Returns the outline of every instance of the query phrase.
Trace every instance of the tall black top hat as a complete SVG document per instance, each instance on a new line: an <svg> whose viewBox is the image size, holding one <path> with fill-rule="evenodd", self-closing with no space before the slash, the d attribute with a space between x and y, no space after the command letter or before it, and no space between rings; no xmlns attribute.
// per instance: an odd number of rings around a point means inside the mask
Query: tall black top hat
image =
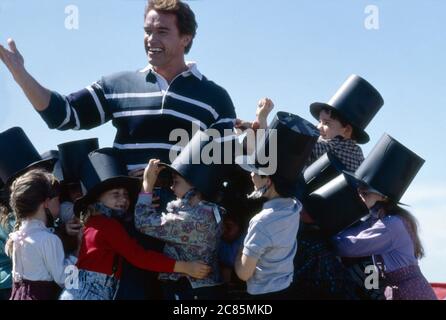
<svg viewBox="0 0 446 320"><path fill-rule="evenodd" d="M229 167L225 165L222 158L225 150L222 150L224 145L216 139L212 139L210 135L204 131L197 131L189 142L171 164L161 163L160 165L167 167L183 177L186 180L208 199L212 201L220 189L223 182L223 178L226 174ZM202 158L209 155L209 159ZM211 150L216 151L214 155Z"/></svg>
<svg viewBox="0 0 446 320"><path fill-rule="evenodd" d="M62 180L66 183L76 183L80 182L81 172L82 165L88 160L89 153L99 148L98 138L91 138L93 139L88 139L73 141L61 144L58 145L59 153L60 166L62 170Z"/></svg>
<svg viewBox="0 0 446 320"><path fill-rule="evenodd" d="M59 151L57 150L49 150L41 154L41 157L43 160L52 159L55 161L57 161L59 158Z"/></svg>
<svg viewBox="0 0 446 320"><path fill-rule="evenodd" d="M55 158L43 159L35 148L22 129L18 127L14 127L0 133L0 148L1 152L0 159L0 177L8 186L17 177L25 172L26 170L37 167L41 167L51 171L55 162Z"/></svg>
<svg viewBox="0 0 446 320"><path fill-rule="evenodd" d="M136 199L138 193L141 189L141 183L139 179L127 176L127 170L125 164L122 162L114 148L103 148L92 152L88 155L88 159L82 167L81 174L81 180L83 188L84 196L75 201L74 209L75 215L79 215L81 210L85 208L88 205L95 202L100 195L104 192L116 188L125 188L129 193L130 199Z"/></svg>
<svg viewBox="0 0 446 320"><path fill-rule="evenodd" d="M387 134L384 134L361 165L352 176L357 183L365 185L369 188L387 197L396 202L400 202L399 201L422 166L425 160L420 157L409 149Z"/></svg>
<svg viewBox="0 0 446 320"><path fill-rule="evenodd" d="M309 214L317 223L326 236L331 236L345 229L369 213L369 210L359 196L355 183L349 175L341 174L309 195L303 200L303 204L306 210Z"/></svg>
<svg viewBox="0 0 446 320"><path fill-rule="evenodd" d="M310 105L310 112L317 120L319 117L320 111L325 108L336 110L341 116L341 117L351 125L354 131L358 143L367 143L369 140L369 136L364 130L385 102L379 92L368 82L362 78L356 75L351 75L338 90L328 103L321 103L317 102Z"/></svg>
<svg viewBox="0 0 446 320"><path fill-rule="evenodd" d="M261 144L256 148L254 164L250 164L238 163L242 168L248 171L260 174L278 178L285 183L298 187L301 176L301 172L319 136L319 132L314 125L299 116L286 112L278 112L265 133L265 138ZM267 155L277 164L273 166L270 160L265 167L262 163L261 157ZM276 169L273 173L270 168Z"/></svg>
<svg viewBox="0 0 446 320"><path fill-rule="evenodd" d="M322 186L330 181L334 178L341 174L345 167L342 163L333 153L329 151L308 167L305 170L303 174L306 186L306 193L309 194Z"/></svg>

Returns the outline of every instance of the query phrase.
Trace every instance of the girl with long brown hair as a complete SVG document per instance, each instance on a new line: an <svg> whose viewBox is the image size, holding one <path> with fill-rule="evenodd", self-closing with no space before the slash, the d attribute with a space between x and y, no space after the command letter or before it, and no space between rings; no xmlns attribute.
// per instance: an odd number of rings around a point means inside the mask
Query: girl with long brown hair
<svg viewBox="0 0 446 320"><path fill-rule="evenodd" d="M361 198L370 211L370 216L356 225L341 232L334 238L334 243L339 255L343 257L357 257L372 256L375 264L381 266L382 281L386 288L386 298L397 300L425 300L436 299L435 293L419 268L418 260L424 256L424 251L418 233L417 221L409 212L401 207L399 203L400 199L425 161L393 138L385 134L351 178L358 186L358 191Z"/></svg>
<svg viewBox="0 0 446 320"><path fill-rule="evenodd" d="M13 262L12 274L13 278L13 284L11 300L44 300L57 299L60 289L64 285L66 276L65 271L67 266L75 263L76 257L70 256L66 260L62 243L58 236L54 234L52 229L47 227L48 220L56 218L59 213L59 184L53 175L40 169L34 169L17 178L12 184L11 188L10 201L11 208L14 213L19 226L17 231L10 234L9 239L6 245L7 251Z"/></svg>

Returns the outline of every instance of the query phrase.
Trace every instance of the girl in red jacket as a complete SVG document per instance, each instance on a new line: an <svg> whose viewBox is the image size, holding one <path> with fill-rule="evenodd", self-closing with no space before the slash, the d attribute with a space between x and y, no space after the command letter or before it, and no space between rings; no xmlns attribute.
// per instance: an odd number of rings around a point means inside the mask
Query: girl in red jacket
<svg viewBox="0 0 446 320"><path fill-rule="evenodd" d="M77 200L74 208L75 214L80 215L84 223L83 236L77 263L78 270L74 270L66 280L65 289L60 298L64 300L112 300L118 287L121 274L123 258L132 264L139 268L157 272L175 272L187 274L196 278L205 278L211 269L201 262L194 261L190 262L176 261L160 253L144 249L133 239L128 235L120 221L125 217L131 206L132 199L136 199L141 187L141 182L137 179L126 176L126 171L118 161L114 150L106 148L91 153L82 173L82 182L87 190L85 196Z"/></svg>

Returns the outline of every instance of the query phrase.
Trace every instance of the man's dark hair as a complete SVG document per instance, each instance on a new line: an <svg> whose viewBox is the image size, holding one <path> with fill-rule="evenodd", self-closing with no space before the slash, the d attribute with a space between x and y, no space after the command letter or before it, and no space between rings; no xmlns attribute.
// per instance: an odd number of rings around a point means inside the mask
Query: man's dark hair
<svg viewBox="0 0 446 320"><path fill-rule="evenodd" d="M172 14L176 16L177 20L177 25L180 35L191 35L191 40L184 50L186 54L190 51L196 32L198 26L193 12L188 5L179 0L149 0L145 10L144 18L145 18L150 10L154 10L159 12Z"/></svg>

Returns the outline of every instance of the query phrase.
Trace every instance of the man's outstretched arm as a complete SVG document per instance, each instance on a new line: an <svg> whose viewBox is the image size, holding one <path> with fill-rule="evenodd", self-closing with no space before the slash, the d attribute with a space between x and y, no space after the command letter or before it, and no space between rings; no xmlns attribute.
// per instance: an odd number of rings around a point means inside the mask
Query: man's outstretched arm
<svg viewBox="0 0 446 320"><path fill-rule="evenodd" d="M51 95L51 91L45 88L28 73L24 65L24 60L17 48L13 39L8 39L9 50L0 44L0 58L7 67L15 80L21 88L35 109L40 112L45 110L49 105Z"/></svg>
<svg viewBox="0 0 446 320"><path fill-rule="evenodd" d="M23 57L17 49L13 40L9 38L8 42L9 50L0 45L0 58L10 71L16 81L20 86L31 103L46 123L50 129L66 130L71 129L77 130L84 129L90 129L106 122L111 119L110 109L106 99L101 81L98 81L87 87L71 94L67 96L61 95L54 91L51 91L45 88L32 77L26 70Z"/></svg>

